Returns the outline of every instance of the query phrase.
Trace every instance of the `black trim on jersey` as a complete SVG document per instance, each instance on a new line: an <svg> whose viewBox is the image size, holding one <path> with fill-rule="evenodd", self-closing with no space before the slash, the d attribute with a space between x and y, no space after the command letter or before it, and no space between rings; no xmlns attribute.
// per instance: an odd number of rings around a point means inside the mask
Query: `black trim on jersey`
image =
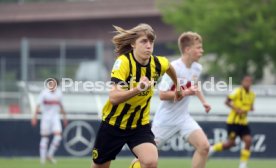
<svg viewBox="0 0 276 168"><path fill-rule="evenodd" d="M136 82L139 82L141 77L141 66L136 60Z"/></svg>
<svg viewBox="0 0 276 168"><path fill-rule="evenodd" d="M151 65L149 62L149 64L146 68L146 76L151 82ZM148 61L151 62L151 59Z"/></svg>
<svg viewBox="0 0 276 168"><path fill-rule="evenodd" d="M113 106L110 113L108 115L105 120L108 124L111 118L115 113L118 107L118 105L113 105Z"/></svg>
<svg viewBox="0 0 276 168"><path fill-rule="evenodd" d="M120 127L121 121L122 123L123 116L127 113L131 106L131 105L126 103L123 108L120 114L116 119L115 124L116 126Z"/></svg>
<svg viewBox="0 0 276 168"><path fill-rule="evenodd" d="M133 122L134 118L136 114L141 108L141 107L139 104L136 108L135 106L135 109L133 113L132 112L127 122L126 129L131 129L131 126Z"/></svg>
<svg viewBox="0 0 276 168"><path fill-rule="evenodd" d="M148 105L151 98L152 97L148 98L146 105L142 108L140 114L139 118L137 122L137 127L142 125L142 120L144 112Z"/></svg>
<svg viewBox="0 0 276 168"><path fill-rule="evenodd" d="M122 80L115 77L112 77L111 80L111 82L114 82L116 84L121 83L119 84L124 85L125 81Z"/></svg>
<svg viewBox="0 0 276 168"><path fill-rule="evenodd" d="M152 56L154 57L154 61L156 66L155 69L159 76L160 78L161 74L161 66L160 62L156 56Z"/></svg>

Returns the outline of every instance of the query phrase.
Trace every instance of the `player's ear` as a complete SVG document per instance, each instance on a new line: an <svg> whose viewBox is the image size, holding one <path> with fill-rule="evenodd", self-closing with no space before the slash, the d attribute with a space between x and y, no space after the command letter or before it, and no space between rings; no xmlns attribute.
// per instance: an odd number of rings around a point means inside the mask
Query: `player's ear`
<svg viewBox="0 0 276 168"><path fill-rule="evenodd" d="M185 50L185 54L186 53L190 51L190 47L185 47L184 52Z"/></svg>

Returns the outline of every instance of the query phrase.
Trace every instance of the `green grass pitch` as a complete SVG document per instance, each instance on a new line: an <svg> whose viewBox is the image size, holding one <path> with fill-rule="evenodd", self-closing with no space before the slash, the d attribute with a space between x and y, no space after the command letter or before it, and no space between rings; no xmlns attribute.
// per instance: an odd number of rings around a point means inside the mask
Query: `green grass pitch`
<svg viewBox="0 0 276 168"><path fill-rule="evenodd" d="M0 167L3 168L90 168L91 163L91 159L87 157L81 158L57 158L58 164L54 165L47 163L43 166L40 165L38 157L32 158L17 158L10 157L12 158L0 158ZM191 168L191 158L183 158L179 157L177 158L173 158L161 157L158 164L158 168ZM208 162L206 168L238 168L239 159L227 159L211 158ZM275 167L276 163L276 159L251 159L248 166L250 168L270 168ZM128 157L119 157L111 163L111 168L128 168L132 158Z"/></svg>

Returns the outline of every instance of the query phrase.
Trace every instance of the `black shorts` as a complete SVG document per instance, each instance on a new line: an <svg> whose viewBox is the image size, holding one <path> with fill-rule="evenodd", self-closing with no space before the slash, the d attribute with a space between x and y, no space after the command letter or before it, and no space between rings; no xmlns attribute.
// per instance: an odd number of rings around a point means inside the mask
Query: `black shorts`
<svg viewBox="0 0 276 168"><path fill-rule="evenodd" d="M227 124L228 138L231 139L235 139L238 135L241 138L246 135L250 135L251 133L251 131L248 125L243 125L231 124Z"/></svg>
<svg viewBox="0 0 276 168"><path fill-rule="evenodd" d="M155 146L154 135L151 130L151 125L149 124L140 127L132 130L123 130L119 128L110 125L105 122L102 122L98 131L93 150L93 155L92 153L93 161L97 164L102 164L108 161L113 160L117 157L116 156L121 150L124 145L127 144L131 151L136 146L140 144L148 142L154 144Z"/></svg>

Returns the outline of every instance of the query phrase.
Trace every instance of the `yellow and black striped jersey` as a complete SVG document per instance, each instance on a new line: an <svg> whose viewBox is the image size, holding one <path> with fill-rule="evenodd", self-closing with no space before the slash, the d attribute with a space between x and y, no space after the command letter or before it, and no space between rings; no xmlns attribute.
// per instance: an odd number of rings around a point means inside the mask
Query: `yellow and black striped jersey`
<svg viewBox="0 0 276 168"><path fill-rule="evenodd" d="M227 124L233 124L246 125L248 124L247 117L247 113L252 110L253 109L251 109L254 103L255 97L255 93L252 91L247 92L243 87L240 87L236 89L227 97L232 100L233 106L238 108L244 111L246 111L246 113L241 115L237 114L235 110L232 109L229 114L227 120Z"/></svg>
<svg viewBox="0 0 276 168"><path fill-rule="evenodd" d="M103 113L102 120L110 124L110 125L118 127L122 129L132 129L144 125L148 124L150 121L150 100L154 92L153 88L143 91L137 95L131 98L124 102L117 105L112 105L108 99L103 109ZM119 56L115 62L111 74L111 81L117 84L124 85L123 89L128 89L133 88L137 86L142 76L146 76L149 80L154 79L156 81L168 70L169 66L169 61L165 57L157 56L151 56L148 65L144 66L137 61L135 59L132 53L127 53L129 54Z"/></svg>

